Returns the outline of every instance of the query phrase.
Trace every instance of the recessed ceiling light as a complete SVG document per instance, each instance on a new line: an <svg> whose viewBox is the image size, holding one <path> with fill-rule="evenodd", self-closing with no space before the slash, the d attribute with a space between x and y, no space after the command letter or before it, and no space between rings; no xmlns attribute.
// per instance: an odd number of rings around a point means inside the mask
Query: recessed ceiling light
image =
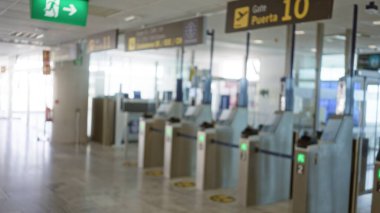
<svg viewBox="0 0 380 213"><path fill-rule="evenodd" d="M345 41L346 40L346 36L342 35L336 35L333 37L337 40Z"/></svg>
<svg viewBox="0 0 380 213"><path fill-rule="evenodd" d="M375 25L380 25L380 20L375 20L377 21L373 21L372 24Z"/></svg>
<svg viewBox="0 0 380 213"><path fill-rule="evenodd" d="M36 36L36 39L40 39L44 38L44 34L40 34Z"/></svg>
<svg viewBox="0 0 380 213"><path fill-rule="evenodd" d="M312 48L310 51L314 53L318 52L317 51L317 49L316 48Z"/></svg>
<svg viewBox="0 0 380 213"><path fill-rule="evenodd" d="M265 42L262 40L254 40L253 43L256 44L263 44Z"/></svg>
<svg viewBox="0 0 380 213"><path fill-rule="evenodd" d="M371 49L377 49L377 46L375 45L369 45L368 48Z"/></svg>
<svg viewBox="0 0 380 213"><path fill-rule="evenodd" d="M298 30L294 33L297 35L304 35L305 33L306 32L302 30Z"/></svg>
<svg viewBox="0 0 380 213"><path fill-rule="evenodd" d="M126 22L130 22L135 20L137 17L132 15L133 16L129 16L124 19Z"/></svg>

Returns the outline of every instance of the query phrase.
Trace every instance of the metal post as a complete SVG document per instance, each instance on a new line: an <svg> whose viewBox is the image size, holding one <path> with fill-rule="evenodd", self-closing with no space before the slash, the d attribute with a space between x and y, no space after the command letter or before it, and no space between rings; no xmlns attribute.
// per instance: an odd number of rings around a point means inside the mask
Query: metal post
<svg viewBox="0 0 380 213"><path fill-rule="evenodd" d="M285 107L285 111L292 112L294 107L294 100L293 79L294 62L295 54L295 36L296 26L297 25L293 24L288 26L287 31L287 38L286 59L286 65L285 74L286 78L285 83L285 101L286 99Z"/></svg>
<svg viewBox="0 0 380 213"><path fill-rule="evenodd" d="M286 77L293 77L294 64L295 52L295 37L296 25L294 24L290 25L288 25L287 30L287 38L286 57L286 69L285 71Z"/></svg>
<svg viewBox="0 0 380 213"><path fill-rule="evenodd" d="M251 35L248 31L247 35L246 40L247 38L246 45L246 53L245 58L244 71L243 76L240 82L240 88L238 100L238 107L241 108L247 108L248 106L248 90L249 84L247 78L248 64L249 60L250 48L250 41Z"/></svg>
<svg viewBox="0 0 380 213"><path fill-rule="evenodd" d="M159 104L159 98L158 83L158 75L159 63L158 60L155 64L155 83L154 88L155 94L154 98L155 96L155 100L156 108L157 108Z"/></svg>
<svg viewBox="0 0 380 213"><path fill-rule="evenodd" d="M76 129L76 145L79 145L80 143L80 127L81 113L79 108L77 109L76 110L76 114L75 112L76 118L76 124L75 129L76 127L75 131Z"/></svg>
<svg viewBox="0 0 380 213"><path fill-rule="evenodd" d="M203 93L203 98L202 103L206 105L210 105L212 102L212 95L211 91L212 77L213 64L214 52L215 34L215 30L208 30L207 33L207 35L211 37L210 54L210 60L209 75L206 80L204 84Z"/></svg>
<svg viewBox="0 0 380 213"><path fill-rule="evenodd" d="M212 76L213 65L214 53L215 34L215 30L213 29L214 30L207 31L207 35L211 37L210 55L210 60L209 71Z"/></svg>
<svg viewBox="0 0 380 213"><path fill-rule="evenodd" d="M345 53L345 72L346 76L349 76L351 72L351 55L352 49L351 51L352 43L352 36L353 32L352 29L347 29L346 32Z"/></svg>
<svg viewBox="0 0 380 213"><path fill-rule="evenodd" d="M357 32L358 12L358 6L356 3L354 6L353 17L353 21L351 46L350 60L350 64L349 71L348 70L349 74L347 77L349 77L346 81L347 92L346 95L345 114L348 115L352 115L353 113L354 97L354 87L353 83L354 71L354 65L356 49Z"/></svg>
<svg viewBox="0 0 380 213"><path fill-rule="evenodd" d="M320 92L321 84L320 86L321 81L322 61L323 54L324 38L324 31L325 31L323 23L318 23L317 27L317 31L316 50L317 48L316 55L316 69L315 90L315 105L314 110L315 108L314 115L313 136L317 138L317 133L319 129L320 125L319 121L320 113Z"/></svg>
<svg viewBox="0 0 380 213"><path fill-rule="evenodd" d="M251 35L248 31L246 41L246 53L245 57L244 72L243 78L245 79L247 78L248 64L249 60L250 48L250 41Z"/></svg>
<svg viewBox="0 0 380 213"><path fill-rule="evenodd" d="M180 62L180 66L179 75L177 81L176 98L176 102L182 102L183 100L183 76L184 58L185 52L184 45L182 45L181 49Z"/></svg>

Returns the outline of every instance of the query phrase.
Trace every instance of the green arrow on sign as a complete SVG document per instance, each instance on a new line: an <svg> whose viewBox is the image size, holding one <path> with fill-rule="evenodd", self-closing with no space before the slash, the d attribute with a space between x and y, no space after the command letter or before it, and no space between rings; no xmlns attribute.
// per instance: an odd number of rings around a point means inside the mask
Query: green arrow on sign
<svg viewBox="0 0 380 213"><path fill-rule="evenodd" d="M81 26L86 26L87 22L88 10L88 0L30 0L31 14L31 19L37 19L52 22L67 24Z"/></svg>

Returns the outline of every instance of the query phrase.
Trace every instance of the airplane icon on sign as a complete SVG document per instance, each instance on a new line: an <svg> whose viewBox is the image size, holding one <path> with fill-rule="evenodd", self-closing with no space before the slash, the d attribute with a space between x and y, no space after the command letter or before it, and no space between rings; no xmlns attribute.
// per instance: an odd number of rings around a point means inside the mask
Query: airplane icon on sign
<svg viewBox="0 0 380 213"><path fill-rule="evenodd" d="M241 21L248 13L248 11L243 12L239 11L238 12L239 17L236 18L236 21Z"/></svg>
<svg viewBox="0 0 380 213"><path fill-rule="evenodd" d="M234 13L234 25L233 23L234 29L239 29L243 28L248 27L249 23L249 19L250 9L249 7L240 7L242 8L237 8Z"/></svg>

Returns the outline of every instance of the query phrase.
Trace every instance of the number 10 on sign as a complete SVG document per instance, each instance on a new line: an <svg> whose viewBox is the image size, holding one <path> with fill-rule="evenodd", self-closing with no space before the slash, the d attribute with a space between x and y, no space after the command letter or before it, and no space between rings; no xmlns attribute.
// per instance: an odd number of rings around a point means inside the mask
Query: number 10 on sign
<svg viewBox="0 0 380 213"><path fill-rule="evenodd" d="M283 1L285 5L285 14L282 18L282 21L292 21L293 17L291 13L292 12L291 9L292 4L294 1L293 11L294 17L297 19L301 20L307 16L309 12L310 6L310 0L283 0ZM303 3L303 8L301 8L301 7Z"/></svg>

